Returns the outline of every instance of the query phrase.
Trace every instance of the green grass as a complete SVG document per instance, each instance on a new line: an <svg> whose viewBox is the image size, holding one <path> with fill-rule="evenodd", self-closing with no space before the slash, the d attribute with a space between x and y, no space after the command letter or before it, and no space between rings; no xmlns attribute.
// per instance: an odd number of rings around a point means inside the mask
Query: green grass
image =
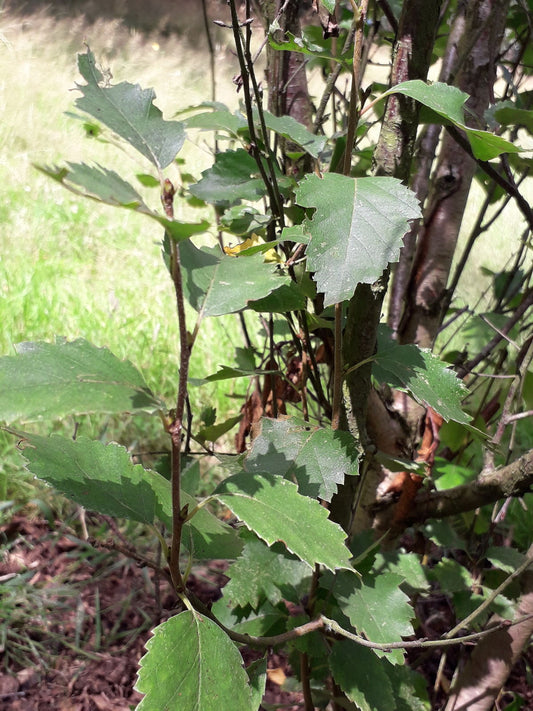
<svg viewBox="0 0 533 711"><path fill-rule="evenodd" d="M42 12L28 17L23 24L7 12L0 14L0 105L3 111L0 126L0 252L0 355L12 355L14 344L22 341L84 338L100 346L108 346L119 358L128 358L142 371L150 387L172 407L176 394L179 357L178 329L173 288L161 257L162 232L147 219L131 212L107 208L72 195L38 171L33 164L51 165L67 161L97 161L135 182L135 173L149 172L151 166L115 147L85 137L81 122L64 115L71 110L77 93L70 91L80 79L76 69L76 52L84 52L86 41L104 67L110 66L114 82L127 81L156 89L157 103L168 119L176 111L210 98L209 77L201 48L194 50L183 40L154 38L132 33L113 20L86 26L81 19L53 21ZM238 320L234 316L204 321L191 362L191 376L201 378L217 370L219 364L232 362L235 346L244 345ZM138 449L161 447L164 440L159 419L128 418L84 418L81 425L85 434L103 434ZM211 404L217 408L220 420L236 412L240 404L224 395L228 383L190 389L193 410ZM187 171L197 176L213 161L208 137L201 135L194 144L188 140L182 151ZM26 485L12 487L11 473L21 462L13 459L13 443L3 437L0 445L6 458L0 472L0 494L27 498ZM220 49L217 65L226 82L224 100L235 104L232 58ZM182 201L175 205L177 219L193 221L213 217L209 210L195 210ZM158 190L146 191L147 202L159 210ZM168 177L178 180L178 167L168 169ZM195 314L188 310L189 328L193 328ZM66 432L73 433L74 420L65 423ZM41 423L40 431L50 431L49 423ZM215 244L215 233L202 238Z"/></svg>

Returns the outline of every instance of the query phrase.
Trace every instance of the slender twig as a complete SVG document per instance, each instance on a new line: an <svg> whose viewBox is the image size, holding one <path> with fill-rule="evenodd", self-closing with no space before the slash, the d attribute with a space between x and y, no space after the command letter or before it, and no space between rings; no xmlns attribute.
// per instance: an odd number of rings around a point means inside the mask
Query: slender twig
<svg viewBox="0 0 533 711"><path fill-rule="evenodd" d="M352 152L357 128L359 104L359 89L361 81L360 71L361 67L361 61L364 38L364 28L369 0L362 0L359 9L352 0L354 8L354 13L358 13L355 29L353 55L352 80L347 131L346 142L343 165L343 175L349 175L351 170Z"/></svg>
<svg viewBox="0 0 533 711"><path fill-rule="evenodd" d="M512 621L505 620L498 624L481 631L449 639L445 637L433 640L423 639L408 641L385 643L378 643L370 641L358 635L345 630L335 621L322 616L321 619L325 627L334 633L351 640L362 646L369 648L386 652L396 649L413 649L436 648L452 646L474 642L492 633L498 629L507 629L512 626L523 623L525 621L532 618L533 614L529 614Z"/></svg>
<svg viewBox="0 0 533 711"><path fill-rule="evenodd" d="M529 202L520 192L512 175L508 174L507 177L503 175L490 163L479 159L474 156L470 144L465 135L454 126L449 125L445 128L459 146L472 158L483 171L510 195L514 198L519 209L526 220L530 230L533 230L533 210Z"/></svg>
<svg viewBox="0 0 533 711"><path fill-rule="evenodd" d="M337 80L343 67L339 61L329 75L318 108L316 112L313 127L313 132L316 133L321 126L324 120L324 114L331 95L334 89ZM347 35L342 51L343 56L347 52L354 38L356 22L355 24L355 20Z"/></svg>
<svg viewBox="0 0 533 711"><path fill-rule="evenodd" d="M383 12L389 23L395 35L397 35L398 31L398 22L396 18L392 9L387 1L388 0L378 0L377 3Z"/></svg>
<svg viewBox="0 0 533 711"><path fill-rule="evenodd" d="M272 209L278 211L278 207L274 188L270 181L264 166L260 150L253 117L252 99L250 89L250 74L243 48L244 43L244 39L240 30L239 22L234 0L230 0L230 6L232 21L232 29L234 37L237 55L241 72L239 79L242 83L246 114L250 136L250 153L255 160L268 193L270 202Z"/></svg>
<svg viewBox="0 0 533 711"><path fill-rule="evenodd" d="M176 408L171 421L167 427L171 440L171 487L172 509L172 535L170 551L170 572L173 584L178 594L183 594L185 586L180 569L180 556L182 531L187 515L187 506L182 511L181 500L181 447L183 424L187 398L187 386L189 365L192 345L189 340L187 329L179 246L167 232L167 238L170 242L171 274L175 292L178 318L180 347L180 364ZM162 190L162 202L167 216L172 220L174 215L173 202L175 190L170 180L165 179Z"/></svg>
<svg viewBox="0 0 533 711"><path fill-rule="evenodd" d="M472 249L476 241L482 234L488 230L494 219L483 222L486 213L492 201L496 186L494 182L489 187L483 204L478 213L475 224L470 233L470 235L455 269L451 282L446 291L442 306L442 313L446 314L451 303L456 289L469 258ZM501 213L511 198L507 196L500 208L496 213L494 220Z"/></svg>
<svg viewBox="0 0 533 711"><path fill-rule="evenodd" d="M533 410L528 410L528 411L512 414L507 415L504 419L505 423L511 423L519 420L528 418L533 416Z"/></svg>
<svg viewBox="0 0 533 711"><path fill-rule="evenodd" d="M533 343L531 340L524 356L520 361L514 378L511 384L504 403L501 416L498 425L491 441L494 447L488 447L485 457L484 471L492 471L494 468L494 448L500 445L506 428L508 424L513 422L510 412L515 402L520 398L521 392L526 374L533 359ZM512 447L509 447L509 456L511 456Z"/></svg>
<svg viewBox="0 0 533 711"><path fill-rule="evenodd" d="M262 98L262 93L258 84L250 49L251 39L251 22L246 22L246 40L244 44L244 54L250 79L252 83L254 94L265 151L265 156L268 168L275 201L272 207L276 207L280 228L284 227L284 217L283 202L279 188L275 167L275 160L269 144L269 138L263 109ZM246 0L246 19L250 21L250 0Z"/></svg>
<svg viewBox="0 0 533 711"><path fill-rule="evenodd" d="M315 711L315 706L311 691L310 676L309 661L307 653L301 651L300 656L300 677L302 686L302 690L304 698L304 707L305 711Z"/></svg>
<svg viewBox="0 0 533 711"><path fill-rule="evenodd" d="M368 0L362 0L359 9L352 0L354 14L357 18L355 25L355 33L353 55L352 78L347 134L343 164L343 174L348 177L351 171L352 153L358 121L360 74L362 52L364 36L364 26L368 5ZM333 389L332 429L338 429L340 425L342 398L343 366L342 352L343 348L342 344L343 340L342 317L343 312L341 303L336 303L335 308L335 331Z"/></svg>
<svg viewBox="0 0 533 711"><path fill-rule="evenodd" d="M209 55L211 86L211 99L214 103L216 99L216 83L215 60L215 51L211 35L208 15L207 10L207 0L202 0L202 11L205 31L208 45Z"/></svg>
<svg viewBox="0 0 533 711"><path fill-rule="evenodd" d="M135 561L138 565L149 568L155 571L158 576L164 575L171 584L172 582L171 578L167 570L151 559L143 555L136 549L128 545L124 545L113 540L109 541L102 541L93 537L89 537L87 541L93 548L119 552L126 557Z"/></svg>
<svg viewBox="0 0 533 711"><path fill-rule="evenodd" d="M323 389L315 353L311 340L311 337L308 325L306 311L297 312L298 319L303 333L303 339L298 335L290 318L287 319L287 323L291 332L292 338L300 356L304 360L304 350L306 358L309 358L311 364L307 363L306 376L311 382L314 388L317 402L323 409L326 417L330 418L332 413L331 405L326 396ZM301 346L304 341L305 349Z"/></svg>
<svg viewBox="0 0 533 711"><path fill-rule="evenodd" d="M531 288L524 296L521 302L507 322L502 328L480 351L476 356L463 365L458 368L457 373L458 377L463 378L475 368L480 363L488 357L499 343L504 339L511 330L515 324L521 321L525 313L533 305L533 288Z"/></svg>
<svg viewBox="0 0 533 711"><path fill-rule="evenodd" d="M527 557L518 568L514 571L495 589L491 593L472 613L458 623L454 628L444 635L445 639L450 639L456 635L460 630L467 627L494 602L497 596L503 592L511 582L522 574L527 568L533 564L533 560ZM489 629L493 631L494 627Z"/></svg>
<svg viewBox="0 0 533 711"><path fill-rule="evenodd" d="M340 425L341 408L342 400L343 367L342 348L342 302L335 304L335 327L334 350L333 390L332 419L331 425L332 429L339 429Z"/></svg>

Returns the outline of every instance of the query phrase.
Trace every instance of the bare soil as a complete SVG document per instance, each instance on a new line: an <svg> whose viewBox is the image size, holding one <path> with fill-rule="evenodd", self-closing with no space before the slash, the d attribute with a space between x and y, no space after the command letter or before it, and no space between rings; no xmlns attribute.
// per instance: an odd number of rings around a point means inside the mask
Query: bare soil
<svg viewBox="0 0 533 711"><path fill-rule="evenodd" d="M153 573L135 564L117 552L98 552L59 523L52 526L45 520L16 516L0 529L0 540L3 548L0 560L0 582L16 581L16 576L24 576L25 582L21 585L18 605L25 613L15 610L12 620L1 620L8 632L5 644L0 638L0 708L5 711L126 711L136 706L142 697L134 688L139 660L153 627L179 611L176 600L165 581L160 581L159 600ZM292 673L284 657L272 653L269 662L266 703L293 711L302 708L300 694L283 691L279 684ZM224 563L216 561L195 571L191 580L193 591L206 605L219 598L227 578L223 575ZM26 602L28 598L34 603L40 598L47 600L46 609L37 606L32 615ZM253 652L243 650L246 661L253 659Z"/></svg>

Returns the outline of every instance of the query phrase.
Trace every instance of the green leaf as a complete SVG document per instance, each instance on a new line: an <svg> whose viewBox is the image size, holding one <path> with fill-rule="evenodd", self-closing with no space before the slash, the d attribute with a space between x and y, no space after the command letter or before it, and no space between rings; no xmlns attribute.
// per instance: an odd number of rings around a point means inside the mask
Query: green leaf
<svg viewBox="0 0 533 711"><path fill-rule="evenodd" d="M277 370L262 370L258 369L250 370L242 368L233 368L226 366L221 366L217 372L206 377L202 382L210 382L245 377L250 377L254 375L264 375L276 373L280 372Z"/></svg>
<svg viewBox="0 0 533 711"><path fill-rule="evenodd" d="M335 12L336 1L334 0L321 0L322 5L324 6L329 13L333 15Z"/></svg>
<svg viewBox="0 0 533 711"><path fill-rule="evenodd" d="M84 164L67 163L68 168L44 169L50 177L58 179L65 185L68 183L82 187L88 196L94 196L104 203L114 206L118 206L140 211L148 210L141 197L129 182L124 180L115 172L99 165L91 166ZM55 171L54 175L49 171Z"/></svg>
<svg viewBox="0 0 533 711"><path fill-rule="evenodd" d="M388 329L380 328L378 335L378 349L373 368L373 375L380 382L387 383L393 387L405 387L417 401L429 405L447 421L451 419L460 423L468 423L472 418L462 410L461 403L467 393L467 389L455 373L444 365L441 360L429 351L412 344L400 345L390 337Z"/></svg>
<svg viewBox="0 0 533 711"><path fill-rule="evenodd" d="M170 529L172 520L171 490L169 481L158 473L133 464L129 455L123 447L115 444L106 444L83 437L74 440L55 435L49 438L26 433L12 432L27 444L23 452L29 471L87 509L116 517L120 517L151 524L158 518ZM242 549L242 544L234 530L220 521L203 507L185 526L183 544L198 559L236 558ZM182 505L188 505L190 510L196 505L196 499L181 491Z"/></svg>
<svg viewBox="0 0 533 711"><path fill-rule="evenodd" d="M370 641L380 643L401 642L402 638L413 634L412 620L415 616L408 597L400 588L404 578L392 573L373 575L365 575L362 580L352 572L341 571L336 575L335 592L340 608L360 635L364 635ZM387 655L388 659L397 664L404 664L404 652L400 649L395 649L388 653L376 651L377 656Z"/></svg>
<svg viewBox="0 0 533 711"><path fill-rule="evenodd" d="M139 410L152 411L165 407L149 390L141 374L129 361L121 361L106 348L99 348L81 339L69 343L58 338L57 343L34 342L22 343L15 346L16 356L0 357L0 418L7 421L20 420L29 421L45 418L52 419L74 414L101 412L106 413L130 412Z"/></svg>
<svg viewBox="0 0 533 711"><path fill-rule="evenodd" d="M244 610L235 607L226 597L223 597L215 602L211 608L213 613L222 624L227 628L242 634L248 634L252 636L265 636L284 631L287 620L287 613L284 614L279 607L274 607L269 603L264 603L256 613L248 607Z"/></svg>
<svg viewBox="0 0 533 711"><path fill-rule="evenodd" d="M232 429L242 419L243 415L239 414L224 421L202 428L196 435L197 439L202 442L208 441L209 442L213 442Z"/></svg>
<svg viewBox="0 0 533 711"><path fill-rule="evenodd" d="M84 95L74 103L78 108L93 116L125 140L159 169L167 167L174 159L182 147L185 140L185 133L182 123L175 121L165 121L160 110L153 103L156 94L153 89L142 90L140 86L125 82L115 85L109 84L96 66L94 54L88 49L85 54L78 54L78 69L88 84L76 84L76 88Z"/></svg>
<svg viewBox="0 0 533 711"><path fill-rule="evenodd" d="M398 259L403 237L409 226L409 221L420 216L418 201L412 192L395 179L386 177L356 179L337 174L329 173L320 178L315 175L307 175L296 190L296 200L299 205L316 209L312 219L306 218L305 229L312 236L307 252L309 269L314 272L318 290L324 293L326 306L351 298L358 283L371 283L378 279L389 263Z"/></svg>
<svg viewBox="0 0 533 711"><path fill-rule="evenodd" d="M180 244L180 252L184 281L184 290L191 305L205 316L215 316L237 312L247 307L249 302L264 297L283 284L288 284L290 280L288 276L280 276L277 265L265 263L261 254L233 257L221 254L218 248L204 248L200 250L189 241Z"/></svg>
<svg viewBox="0 0 533 711"><path fill-rule="evenodd" d="M517 125L525 127L530 134L533 134L533 111L524 109L517 108L513 102L506 101L496 105L493 115L496 121L503 125Z"/></svg>
<svg viewBox="0 0 533 711"><path fill-rule="evenodd" d="M463 107L469 96L456 87L438 82L428 84L420 80L411 80L399 84L384 93L381 98L394 93L400 93L416 100L459 128L465 131L470 142L473 153L476 158L486 161L493 159L502 153L514 153L521 152L521 148L506 140L489 132L470 128L465 124Z"/></svg>
<svg viewBox="0 0 533 711"><path fill-rule="evenodd" d="M330 664L332 673L335 680L351 701L355 703L360 711L388 711L396 708L392 687L388 674L391 665L384 660L377 657L372 650L361 646L350 640L343 640L334 644L330 657Z"/></svg>
<svg viewBox="0 0 533 711"><path fill-rule="evenodd" d="M265 297L251 302L248 307L252 310L261 313L285 313L297 310L305 310L307 303L307 299L306 295L299 284L292 281L288 284L284 284Z"/></svg>
<svg viewBox="0 0 533 711"><path fill-rule="evenodd" d="M387 664L386 667L387 676L392 686L395 699L395 703L394 707L395 711L430 711L430 706L425 679L422 675L414 671L407 666L400 666Z"/></svg>
<svg viewBox="0 0 533 711"><path fill-rule="evenodd" d="M140 173L136 175L136 176L139 181L143 186L148 187L159 187L160 183L158 179L151 175L147 174Z"/></svg>
<svg viewBox="0 0 533 711"><path fill-rule="evenodd" d="M447 593L463 592L472 589L473 581L472 576L466 568L456 561L449 558L443 558L440 562L431 569L431 577L439 582L441 589Z"/></svg>
<svg viewBox="0 0 533 711"><path fill-rule="evenodd" d="M137 707L137 711L160 711L164 709L190 711L255 711L257 707L252 702L252 692L247 674L243 667L241 655L229 637L212 621L194 611L185 611L155 628L152 637L146 645L147 652L140 661L140 667L135 688L146 696Z"/></svg>
<svg viewBox="0 0 533 711"><path fill-rule="evenodd" d="M202 178L198 183L190 186L190 191L194 196L212 204L216 204L241 200L257 201L266 194L267 190L259 171L256 161L243 148L236 151L227 151L216 154L214 166L202 172Z"/></svg>
<svg viewBox="0 0 533 711"><path fill-rule="evenodd" d="M316 501L298 494L296 485L278 476L242 472L223 481L214 492L214 496L233 512L247 527L253 531L269 545L279 541L289 550L313 568L317 562L332 570L349 566L350 552L344 544L345 534L339 525L329 520L327 510Z"/></svg>
<svg viewBox="0 0 533 711"><path fill-rule="evenodd" d="M260 212L258 209L248 205L238 205L227 209L222 216L220 222L221 227L235 235L242 236L264 229L271 220L271 215L266 215Z"/></svg>
<svg viewBox="0 0 533 711"><path fill-rule="evenodd" d="M33 434L12 432L23 439L23 455L26 460L28 469L37 477L44 480L85 508L116 517L122 517L141 522L152 524L160 511L170 508L170 484L164 477L154 471L146 470L140 464L134 465L126 449L116 444L105 444L82 436L75 440L55 435L48 438Z"/></svg>
<svg viewBox="0 0 533 711"><path fill-rule="evenodd" d="M403 578L404 583L410 590L423 591L428 591L430 587L426 573L426 569L415 554L395 552L380 552L376 553L372 571L373 575L380 575L392 573Z"/></svg>
<svg viewBox="0 0 533 711"><path fill-rule="evenodd" d="M246 668L252 690L252 706L255 710L259 708L265 692L267 677L267 656L264 657L253 662Z"/></svg>
<svg viewBox="0 0 533 711"><path fill-rule="evenodd" d="M325 136L317 136L309 131L299 122L291 116L284 116L278 117L265 110L264 113L265 122L268 129L272 130L280 135L296 144L316 159L324 149L326 142ZM253 117L258 121L258 115L256 110Z"/></svg>
<svg viewBox="0 0 533 711"><path fill-rule="evenodd" d="M283 553L277 552L266 546L264 542L248 533L241 557L224 573L231 579L223 590L224 598L234 606L245 607L249 604L255 611L266 598L274 606L283 599L293 600L298 598L294 591L300 586L303 580L309 581L310 571L308 565L300 560L288 557Z"/></svg>
<svg viewBox="0 0 533 711"><path fill-rule="evenodd" d="M226 108L217 108L213 110L194 115L184 120L184 125L188 128L197 128L203 130L228 131L232 136L237 136L239 131L248 127L247 119L238 112L232 113Z"/></svg>
<svg viewBox="0 0 533 711"><path fill-rule="evenodd" d="M301 36L296 36L289 32L285 33L286 40L283 42L276 42L270 34L269 39L270 44L274 49L300 53L316 58L320 58L339 62L343 64L348 64L352 58L349 52L342 56L335 56L331 50L331 40L323 41L321 45L313 40L312 33L304 31Z"/></svg>
<svg viewBox="0 0 533 711"><path fill-rule="evenodd" d="M496 567L508 573L512 573L516 571L525 560L525 556L516 549L507 547L491 547L487 550L486 555L487 559Z"/></svg>
<svg viewBox="0 0 533 711"><path fill-rule="evenodd" d="M353 437L349 433L313 427L307 423L294 419L276 420L264 418L261 421L261 434L254 439L250 452L245 461L245 470L252 472L266 472L279 475L298 483L299 492L306 496L322 499L329 502L337 491L337 485L342 484L346 475L354 473L357 469L358 454Z"/></svg>
<svg viewBox="0 0 533 711"><path fill-rule="evenodd" d="M210 223L205 220L199 223L183 223L176 220L171 220L153 211L145 204L140 196L130 184L113 171L100 166L89 166L85 164L76 164L68 163L66 167L58 167L36 166L44 174L60 183L67 189L75 194L113 206L134 210L151 218L160 224L177 241L184 240L194 234L205 232Z"/></svg>
<svg viewBox="0 0 533 711"><path fill-rule="evenodd" d="M236 530L221 521L217 516L210 512L207 508L204 507L196 511L195 515L184 525L182 546L188 550L195 560L234 559L238 557L242 550L242 543ZM188 505L190 511L196 506L197 501L182 490L181 495L181 505ZM168 506L166 520L160 511L159 516L169 528L171 524L171 505Z"/></svg>

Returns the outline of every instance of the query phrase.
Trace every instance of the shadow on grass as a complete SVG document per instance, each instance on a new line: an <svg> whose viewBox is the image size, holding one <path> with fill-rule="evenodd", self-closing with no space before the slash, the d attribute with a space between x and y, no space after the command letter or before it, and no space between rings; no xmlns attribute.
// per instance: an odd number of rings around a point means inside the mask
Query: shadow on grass
<svg viewBox="0 0 533 711"><path fill-rule="evenodd" d="M198 44L199 38L205 38L205 30L201 0L141 0L55 0L51 2L44 0L7 0L3 6L3 10L23 18L28 17L38 12L43 12L55 19L78 18L82 16L89 25L100 20L117 20L133 31L150 33L155 32L165 36L177 35ZM228 11L225 0L207 0L208 12L211 19L226 19Z"/></svg>

